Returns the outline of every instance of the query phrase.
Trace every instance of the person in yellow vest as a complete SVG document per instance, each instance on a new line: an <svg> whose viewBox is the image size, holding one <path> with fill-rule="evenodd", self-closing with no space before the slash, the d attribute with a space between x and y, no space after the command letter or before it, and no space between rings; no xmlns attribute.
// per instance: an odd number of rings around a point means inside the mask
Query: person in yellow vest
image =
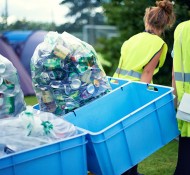
<svg viewBox="0 0 190 175"><path fill-rule="evenodd" d="M152 7L146 8L144 17L145 31L135 35L130 38L124 42L121 48L121 54L118 67L116 71L113 76L113 77L145 82L150 83L154 74L156 74L163 65L165 61L166 55L168 48L166 44L161 37L165 30L171 27L175 21L175 16L173 10L173 3L168 0L163 0L161 1L156 1L156 6Z"/></svg>
<svg viewBox="0 0 190 175"><path fill-rule="evenodd" d="M144 18L145 31L137 34L133 36L124 42L121 48L121 54L118 67L116 71L112 77L138 81L143 81L141 82L151 83L154 74L156 74L163 65L165 61L168 49L167 45L161 37L165 30L171 28L175 21L175 16L173 8L173 3L168 0L163 0L159 1L156 1L156 6L146 8ZM140 175L137 170L137 164L122 175Z"/></svg>
<svg viewBox="0 0 190 175"><path fill-rule="evenodd" d="M181 100L184 93L186 93L190 94L190 51L189 47L190 41L190 20L189 20L179 24L176 28L174 33L173 62L172 86L174 87L174 92L176 96L177 101L178 105ZM178 127L181 133L179 137L178 158L177 165L175 170L174 175L190 175L190 122L185 121L178 119Z"/></svg>

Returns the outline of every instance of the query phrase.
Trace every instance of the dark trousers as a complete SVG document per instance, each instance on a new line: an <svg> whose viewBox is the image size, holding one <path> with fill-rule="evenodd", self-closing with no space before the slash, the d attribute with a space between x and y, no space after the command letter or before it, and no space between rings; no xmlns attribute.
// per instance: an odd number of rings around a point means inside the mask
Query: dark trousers
<svg viewBox="0 0 190 175"><path fill-rule="evenodd" d="M178 153L178 157L176 169L174 175L190 175L190 137L183 137L179 136L179 142Z"/></svg>
<svg viewBox="0 0 190 175"><path fill-rule="evenodd" d="M138 167L138 165L136 165L134 166L130 169L123 173L122 175L138 175L137 169Z"/></svg>

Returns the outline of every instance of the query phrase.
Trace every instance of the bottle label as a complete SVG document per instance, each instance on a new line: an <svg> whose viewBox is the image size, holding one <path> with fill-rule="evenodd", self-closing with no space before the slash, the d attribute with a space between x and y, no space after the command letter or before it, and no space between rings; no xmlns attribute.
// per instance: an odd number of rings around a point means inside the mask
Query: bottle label
<svg viewBox="0 0 190 175"><path fill-rule="evenodd" d="M14 106L15 100L15 99L14 95L10 94L7 94L5 98L5 102L6 110L8 114L13 114L15 110L15 104Z"/></svg>

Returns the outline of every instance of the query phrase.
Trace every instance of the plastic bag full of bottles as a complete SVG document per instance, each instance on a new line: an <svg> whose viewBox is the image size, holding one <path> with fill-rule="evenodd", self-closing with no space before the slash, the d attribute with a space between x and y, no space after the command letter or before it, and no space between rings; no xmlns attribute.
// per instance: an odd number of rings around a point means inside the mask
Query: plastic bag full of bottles
<svg viewBox="0 0 190 175"><path fill-rule="evenodd" d="M15 117L21 112L26 109L26 105L24 101L24 96L22 90L21 90L18 76L16 68L13 65L9 60L1 55L0 56L0 119L8 117Z"/></svg>
<svg viewBox="0 0 190 175"><path fill-rule="evenodd" d="M67 113L90 102L99 97L111 91L111 87L104 71L97 57L97 55L93 47L87 43L81 40L66 32L60 34L56 32L48 32L44 39L44 41L37 46L31 59L31 66L33 86L38 100L39 106L41 111L51 112L57 115L62 115Z"/></svg>

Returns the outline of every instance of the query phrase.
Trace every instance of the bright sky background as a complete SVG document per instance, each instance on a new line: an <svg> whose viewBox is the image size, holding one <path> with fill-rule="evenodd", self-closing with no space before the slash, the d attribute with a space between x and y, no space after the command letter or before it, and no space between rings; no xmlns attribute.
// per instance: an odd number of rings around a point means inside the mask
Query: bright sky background
<svg viewBox="0 0 190 175"><path fill-rule="evenodd" d="M9 17L8 19L8 23L15 22L13 21L25 19L28 21L48 22L52 22L53 21L58 25L63 24L69 20L65 18L65 14L68 12L68 8L64 5L59 5L59 3L63 0L7 0L8 2L8 13ZM5 4L6 0L0 0L0 17L5 11Z"/></svg>

